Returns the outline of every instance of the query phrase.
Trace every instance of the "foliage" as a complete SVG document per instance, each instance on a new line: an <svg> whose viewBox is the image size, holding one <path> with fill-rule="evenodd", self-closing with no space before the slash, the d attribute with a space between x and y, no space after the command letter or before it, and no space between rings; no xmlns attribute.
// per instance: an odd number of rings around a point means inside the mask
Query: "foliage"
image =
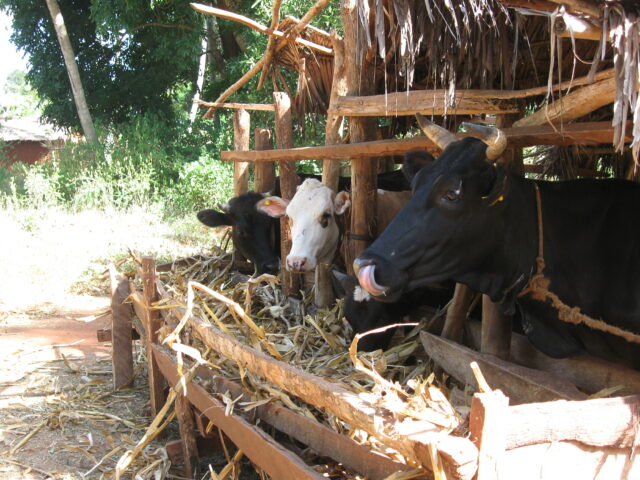
<svg viewBox="0 0 640 480"><path fill-rule="evenodd" d="M0 106L0 117L7 118L34 116L39 114L38 106L39 100L35 91L26 80L24 71L18 70L14 70L8 74L4 88Z"/></svg>
<svg viewBox="0 0 640 480"><path fill-rule="evenodd" d="M157 112L169 117L173 114L171 98L172 89L177 85L194 79L201 33L197 16L187 3L178 1L132 2L125 0L106 2L86 0L58 0L76 57L88 103L94 119L105 124L121 123L146 112ZM17 0L0 0L0 8L6 9L13 17L13 42L29 54L30 64L27 79L45 102L42 112L47 120L58 125L78 128L78 120L65 67L51 19L45 2L25 2Z"/></svg>

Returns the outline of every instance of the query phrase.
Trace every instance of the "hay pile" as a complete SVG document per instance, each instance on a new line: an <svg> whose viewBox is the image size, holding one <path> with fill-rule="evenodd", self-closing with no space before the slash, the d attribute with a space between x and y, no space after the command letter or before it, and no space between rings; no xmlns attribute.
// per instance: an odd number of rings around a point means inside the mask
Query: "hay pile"
<svg viewBox="0 0 640 480"><path fill-rule="evenodd" d="M401 341L385 352L356 353L356 345L351 343L352 335L349 326L343 318L341 301L331 309L315 310L307 296L297 303L282 296L276 276L264 275L253 280L231 271L232 258L220 250L218 254L186 267L173 268L171 272L159 274L160 282L171 298L156 303L155 308L165 310L179 305L241 343L304 371L337 383L366 399L370 403L392 411L397 417L428 421L437 424L444 433L466 434L464 416L469 409L464 405L454 408L444 391L436 386L436 378L419 342L418 333L430 318L422 318ZM400 454L386 447L383 442L366 432L354 428L332 415L305 403L290 395L261 378L241 368L233 361L208 348L186 328L174 324L163 328L160 336L171 344L183 344L178 350L184 351L184 346L196 347L205 362L214 368L212 373L241 384L253 397L252 401L243 403L218 392L211 393L227 405L229 411L249 417L253 409L267 402L276 402L301 415L317 420L339 433L355 439L362 444L397 461L408 463Z"/></svg>

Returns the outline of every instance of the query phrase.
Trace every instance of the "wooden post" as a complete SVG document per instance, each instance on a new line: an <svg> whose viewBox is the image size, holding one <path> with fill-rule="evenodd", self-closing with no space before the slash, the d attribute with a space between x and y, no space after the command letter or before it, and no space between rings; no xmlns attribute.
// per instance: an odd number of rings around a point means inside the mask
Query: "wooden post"
<svg viewBox="0 0 640 480"><path fill-rule="evenodd" d="M291 111L291 101L289 96L284 92L274 92L273 94L275 109L275 127L276 145L277 149L281 149L292 148L293 144L292 116ZM294 162L285 161L280 163L280 176L281 198L289 200L295 195L297 184L297 178L295 164ZM282 265L286 265L286 258L291 248L292 242L289 225L287 221L280 221L281 235L281 259ZM283 281L283 294L292 296L298 295L299 287L299 278L293 275L289 270L282 269Z"/></svg>
<svg viewBox="0 0 640 480"><path fill-rule="evenodd" d="M237 151L245 151L249 150L250 131L250 114L244 109L239 109L234 112L233 120L234 134L234 149ZM234 197L248 192L249 162L234 162Z"/></svg>
<svg viewBox="0 0 640 480"><path fill-rule="evenodd" d="M332 87L330 97L330 104L327 115L325 130L325 145L331 145L338 144L341 142L340 127L344 118L331 112L331 107L336 101L339 96L343 96L347 94L347 86L345 68L344 44L335 31L332 31L331 37L334 54ZM341 159L332 159L330 160L323 160L323 169L322 180L325 185L337 192L339 179Z"/></svg>
<svg viewBox="0 0 640 480"><path fill-rule="evenodd" d="M442 337L456 342L461 343L463 338L464 326L468 311L474 296L474 292L466 285L457 283L455 287L454 295L451 303L448 308L444 326L441 335Z"/></svg>
<svg viewBox="0 0 640 480"><path fill-rule="evenodd" d="M254 166L254 191L259 192L266 192L273 191L275 187L275 165L270 162L257 162ZM272 131L267 128L256 128L254 132L255 150L273 150L273 138Z"/></svg>
<svg viewBox="0 0 640 480"><path fill-rule="evenodd" d="M185 392L181 392L176 398L175 403L176 416L178 420L182 446L184 463L184 475L188 478L196 478L197 474L198 460L198 450L195 433L195 425L192 407L188 399L185 395Z"/></svg>
<svg viewBox="0 0 640 480"><path fill-rule="evenodd" d="M352 260L371 243L371 235L374 230L376 202L377 161L368 160L363 158L353 158L351 164L352 186L352 206L351 237L352 255L345 260L348 272L352 274ZM359 48L357 39L365 34L359 31L360 25L356 0L342 0L341 7L344 29L344 47L346 56L345 60L348 95L369 95L375 93L375 70L366 53L361 59L355 58ZM376 139L376 118L358 117L349 117L350 142L355 143Z"/></svg>
<svg viewBox="0 0 640 480"><path fill-rule="evenodd" d="M129 295L129 281L116 271L114 266L110 264L109 268L111 288L111 303L112 321L111 334L112 350L113 388L116 390L127 385L132 380L134 373L132 338L131 305L122 303Z"/></svg>
<svg viewBox="0 0 640 480"><path fill-rule="evenodd" d="M315 275L314 303L317 308L325 308L331 305L335 300L331 278L331 266L328 264L320 263L316 266Z"/></svg>
<svg viewBox="0 0 640 480"><path fill-rule="evenodd" d="M479 450L477 478L483 480L498 479L498 463L505 450L505 441L509 419L508 410L509 399L499 390L491 392L474 395L471 408L469 429L471 434L471 439Z"/></svg>
<svg viewBox="0 0 640 480"><path fill-rule="evenodd" d="M144 324L146 335L145 339L148 363L148 378L151 406L151 416L155 417L165 402L165 397L163 389L163 378L153 354L152 344L158 343L158 334L157 332L161 325L162 321L158 310L151 310L151 305L158 300L158 295L156 287L156 282L155 261L153 257L143 257L142 262L142 281L145 304Z"/></svg>
<svg viewBox="0 0 640 480"><path fill-rule="evenodd" d="M504 360L508 360L510 355L511 335L511 316L503 314L495 303L492 302L488 296L483 294L481 344L480 351L484 353L488 353Z"/></svg>

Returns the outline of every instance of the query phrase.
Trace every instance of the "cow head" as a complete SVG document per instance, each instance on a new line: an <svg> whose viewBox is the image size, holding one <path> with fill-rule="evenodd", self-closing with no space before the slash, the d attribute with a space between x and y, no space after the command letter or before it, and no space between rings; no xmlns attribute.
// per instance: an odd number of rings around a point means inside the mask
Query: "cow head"
<svg viewBox="0 0 640 480"><path fill-rule="evenodd" d="M451 279L465 283L465 275L482 265L500 242L503 229L500 213L508 185L505 170L487 160L495 160L504 148L504 136L490 132L488 144L476 138L457 139L451 133L418 117L423 131L444 151L436 161L425 161L425 156L410 152L406 155L406 172L413 172L411 199L377 240L353 262L361 286L379 300L395 302L404 291L423 285ZM422 164L421 169L415 166L416 161Z"/></svg>
<svg viewBox="0 0 640 480"><path fill-rule="evenodd" d="M265 198L265 194L249 192L231 199L228 203L219 205L220 211L212 209L201 210L197 214L198 220L209 227L232 226L232 237L235 248L245 257L255 265L256 274L268 273L277 274L279 267L279 256L276 247L276 230L278 226L275 220L256 209L256 204Z"/></svg>
<svg viewBox="0 0 640 480"><path fill-rule="evenodd" d="M267 197L258 203L258 210L273 217L287 216L291 229L292 247L286 261L288 270L307 272L313 270L318 263L329 263L332 259L338 244L339 236L339 230L335 220L335 215L342 215L350 206L350 195L346 192L335 193L316 179L307 179L298 188L293 198L289 201L275 196Z"/></svg>

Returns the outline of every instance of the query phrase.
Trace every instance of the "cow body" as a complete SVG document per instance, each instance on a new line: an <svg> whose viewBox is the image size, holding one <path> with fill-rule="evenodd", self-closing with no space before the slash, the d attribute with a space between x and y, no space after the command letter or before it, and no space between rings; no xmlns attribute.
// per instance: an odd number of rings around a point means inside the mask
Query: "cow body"
<svg viewBox="0 0 640 480"><path fill-rule="evenodd" d="M635 346L605 334L559 320L557 311L545 302L533 299L530 294L520 295L536 270L536 258L538 254L538 231L542 229L545 266L543 273L550 281L549 289L567 305L579 307L584 314L634 332L640 332L640 227L633 219L640 208L640 185L622 180L577 180L561 182L535 182L515 175L485 160L487 145L474 137L452 142L437 160L418 170L412 182L413 197L384 232L354 263L361 285L377 298L391 302L407 291L428 283L453 280L488 295L506 313L520 312L524 331L535 346L550 356L563 357L577 354L585 350L611 358L625 350L636 352ZM541 198L542 224L538 223L534 182L538 185Z"/></svg>

